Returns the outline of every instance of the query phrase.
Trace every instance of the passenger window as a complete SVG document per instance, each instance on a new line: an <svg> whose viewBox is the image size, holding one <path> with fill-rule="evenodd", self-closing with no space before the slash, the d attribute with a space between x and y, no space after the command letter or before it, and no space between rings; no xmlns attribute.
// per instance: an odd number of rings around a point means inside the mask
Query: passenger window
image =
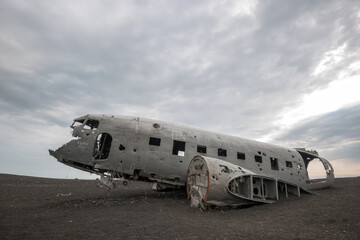
<svg viewBox="0 0 360 240"><path fill-rule="evenodd" d="M262 156L258 155L255 155L254 160L255 158L255 162L262 163Z"/></svg>
<svg viewBox="0 0 360 240"><path fill-rule="evenodd" d="M172 154L175 155L183 157L185 156L185 142L182 141L174 140L173 145L173 150Z"/></svg>
<svg viewBox="0 0 360 240"><path fill-rule="evenodd" d="M292 168L292 162L288 161L286 161L286 167Z"/></svg>
<svg viewBox="0 0 360 240"><path fill-rule="evenodd" d="M278 163L278 159L276 158L270 157L271 169L274 170L279 170Z"/></svg>
<svg viewBox="0 0 360 240"><path fill-rule="evenodd" d="M245 160L245 153L239 152L237 152L237 159Z"/></svg>
<svg viewBox="0 0 360 240"><path fill-rule="evenodd" d="M149 145L160 146L161 143L161 139L160 138L150 137L149 141Z"/></svg>
<svg viewBox="0 0 360 240"><path fill-rule="evenodd" d="M218 156L222 156L226 157L227 155L227 150L225 149L219 148L218 151Z"/></svg>
<svg viewBox="0 0 360 240"><path fill-rule="evenodd" d="M197 147L197 152L200 153L206 153L206 149L207 151L206 146L203 146L199 145Z"/></svg>

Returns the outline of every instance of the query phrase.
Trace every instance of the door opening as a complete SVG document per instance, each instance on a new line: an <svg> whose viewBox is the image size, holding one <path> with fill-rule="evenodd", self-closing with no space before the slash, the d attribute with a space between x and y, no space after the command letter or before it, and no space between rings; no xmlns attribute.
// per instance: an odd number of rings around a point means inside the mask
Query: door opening
<svg viewBox="0 0 360 240"><path fill-rule="evenodd" d="M107 133L100 133L96 139L94 147L93 155L94 159L107 159L109 155L111 147L112 139L111 135Z"/></svg>

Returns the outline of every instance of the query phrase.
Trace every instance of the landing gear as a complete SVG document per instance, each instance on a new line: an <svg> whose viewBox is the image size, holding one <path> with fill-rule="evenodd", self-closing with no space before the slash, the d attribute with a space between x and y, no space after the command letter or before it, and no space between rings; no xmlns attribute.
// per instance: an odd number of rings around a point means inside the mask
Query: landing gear
<svg viewBox="0 0 360 240"><path fill-rule="evenodd" d="M115 181L117 181L121 182L124 187L128 187L130 183L131 182L127 179L125 179L122 175L116 174L111 174L110 176L108 175L102 174L99 180L101 184L102 184L107 187L107 188L112 189L116 188L117 184L115 184Z"/></svg>
<svg viewBox="0 0 360 240"><path fill-rule="evenodd" d="M102 175L101 176L99 180L101 183L110 189L114 189L116 186L114 182L113 183L113 178L108 176Z"/></svg>

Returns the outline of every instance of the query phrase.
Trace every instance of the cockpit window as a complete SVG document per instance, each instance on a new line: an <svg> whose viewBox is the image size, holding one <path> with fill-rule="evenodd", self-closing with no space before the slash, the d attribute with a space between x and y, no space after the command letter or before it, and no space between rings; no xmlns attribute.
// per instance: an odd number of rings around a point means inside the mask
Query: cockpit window
<svg viewBox="0 0 360 240"><path fill-rule="evenodd" d="M88 129L95 130L97 129L99 125L99 121L98 120L88 119L85 124L84 129Z"/></svg>
<svg viewBox="0 0 360 240"><path fill-rule="evenodd" d="M83 125L83 124L85 120L86 119L77 119L79 120L75 120L71 126L72 128Z"/></svg>

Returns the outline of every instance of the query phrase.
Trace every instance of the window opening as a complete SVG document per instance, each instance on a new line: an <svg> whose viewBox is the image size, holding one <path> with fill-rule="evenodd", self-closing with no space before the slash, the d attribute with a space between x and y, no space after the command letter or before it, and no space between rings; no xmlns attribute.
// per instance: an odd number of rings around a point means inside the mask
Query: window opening
<svg viewBox="0 0 360 240"><path fill-rule="evenodd" d="M207 151L206 146L198 145L197 148L197 152L200 153L206 153Z"/></svg>
<svg viewBox="0 0 360 240"><path fill-rule="evenodd" d="M218 151L218 156L222 156L226 157L227 155L227 150L225 149L219 148Z"/></svg>
<svg viewBox="0 0 360 240"><path fill-rule="evenodd" d="M288 161L286 161L286 166L290 168L292 168L292 162Z"/></svg>
<svg viewBox="0 0 360 240"><path fill-rule="evenodd" d="M262 163L262 156L258 155L255 155L254 160L255 158L255 162Z"/></svg>
<svg viewBox="0 0 360 240"><path fill-rule="evenodd" d="M84 123L85 119L82 119L74 121L72 125L71 126L72 128L80 126Z"/></svg>
<svg viewBox="0 0 360 240"><path fill-rule="evenodd" d="M149 145L160 146L161 143L161 139L160 138L150 137L149 141Z"/></svg>
<svg viewBox="0 0 360 240"><path fill-rule="evenodd" d="M97 120L88 119L85 124L84 129L88 129L95 130L97 129L99 125L99 121Z"/></svg>
<svg viewBox="0 0 360 240"><path fill-rule="evenodd" d="M111 147L112 139L111 135L107 133L100 133L96 139L93 153L93 157L96 159L107 159L109 155Z"/></svg>
<svg viewBox="0 0 360 240"><path fill-rule="evenodd" d="M237 152L237 159L245 160L245 153L239 152Z"/></svg>
<svg viewBox="0 0 360 240"><path fill-rule="evenodd" d="M278 159L276 158L270 157L271 169L274 170L279 170L278 161Z"/></svg>
<svg viewBox="0 0 360 240"><path fill-rule="evenodd" d="M185 142L182 141L174 140L173 145L173 149L172 154L175 155L184 157L185 155Z"/></svg>

